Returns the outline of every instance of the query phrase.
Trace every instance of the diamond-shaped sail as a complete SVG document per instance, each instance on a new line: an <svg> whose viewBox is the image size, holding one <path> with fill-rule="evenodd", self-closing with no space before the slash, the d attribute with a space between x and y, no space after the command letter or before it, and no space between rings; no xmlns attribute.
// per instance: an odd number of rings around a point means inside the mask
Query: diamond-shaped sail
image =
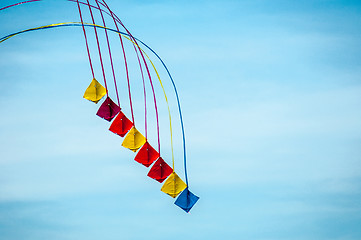
<svg viewBox="0 0 361 240"><path fill-rule="evenodd" d="M112 123L109 129L112 132L122 137L124 137L128 131L132 128L133 124L124 114L121 110Z"/></svg>
<svg viewBox="0 0 361 240"><path fill-rule="evenodd" d="M146 138L133 126L126 136L125 137L123 141L122 146L129 149L134 152L135 152L146 143Z"/></svg>
<svg viewBox="0 0 361 240"><path fill-rule="evenodd" d="M180 196L176 199L175 204L176 205L183 209L184 211L189 212L191 209L199 199L199 197L195 195L191 192L189 191L188 187L179 195Z"/></svg>
<svg viewBox="0 0 361 240"><path fill-rule="evenodd" d="M108 97L107 97L98 110L97 115L102 118L108 121L110 121L120 112L121 108L116 104Z"/></svg>
<svg viewBox="0 0 361 240"><path fill-rule="evenodd" d="M173 172L164 183L161 189L161 191L169 195L174 198L186 188L187 186L179 176L174 172Z"/></svg>
<svg viewBox="0 0 361 240"><path fill-rule="evenodd" d="M173 170L160 156L157 161L154 164L148 173L148 176L156 180L161 183L173 172Z"/></svg>
<svg viewBox="0 0 361 240"><path fill-rule="evenodd" d="M94 78L86 90L83 97L86 99L95 103L98 103L106 94L106 89Z"/></svg>

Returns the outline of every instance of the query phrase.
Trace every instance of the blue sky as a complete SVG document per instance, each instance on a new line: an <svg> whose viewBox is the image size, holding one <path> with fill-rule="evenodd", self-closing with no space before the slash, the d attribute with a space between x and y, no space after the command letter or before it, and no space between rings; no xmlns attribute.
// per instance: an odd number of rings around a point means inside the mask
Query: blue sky
<svg viewBox="0 0 361 240"><path fill-rule="evenodd" d="M122 140L108 131L109 124L94 115L99 107L81 98L91 79L81 28L62 28L29 33L12 38L0 45L1 96L0 146L0 235L2 240L39 239L69 240L82 239L131 240L146 239L194 239L317 240L330 239L355 240L361 238L361 200L361 4L357 1L189 1L107 1L110 6L132 33L153 48L166 61L179 90L186 128L191 191L202 198L188 215L174 205L172 199L159 191L161 185L146 177L147 170L132 160L134 154L120 146ZM65 1L46 0L0 12L0 36L25 29L58 22L79 21L76 4ZM174 120L176 171L183 177L180 131L176 113L176 102L170 84L163 69L159 72L164 79ZM136 114L141 130L143 113L139 74L129 49L133 85ZM170 162L170 149L166 105L159 99L163 157ZM120 95L124 112L129 115L124 76L119 68ZM114 43L115 58L121 63L121 49ZM151 143L156 146L155 129L149 129ZM2 0L0 8L16 1ZM99 66L96 70L97 80L102 81ZM91 39L92 53L96 54L96 47ZM161 99L161 91L157 85L157 96ZM150 118L150 126L154 126L154 119Z"/></svg>

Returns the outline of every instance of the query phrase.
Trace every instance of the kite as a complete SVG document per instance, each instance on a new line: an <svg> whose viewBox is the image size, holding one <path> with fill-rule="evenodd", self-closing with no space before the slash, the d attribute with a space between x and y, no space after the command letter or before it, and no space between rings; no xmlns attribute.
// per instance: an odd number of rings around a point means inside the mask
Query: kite
<svg viewBox="0 0 361 240"><path fill-rule="evenodd" d="M85 90L83 98L95 104L100 104L96 115L110 123L108 130L123 139L121 145L135 153L134 160L149 169L147 176L162 184L161 191L171 197L176 199L174 204L188 213L195 204L199 198L189 190L189 183L187 169L186 140L181 107L176 85L166 65L157 53L141 40L133 36L120 19L109 7L105 0L82 0L63 0L74 3L74 9L79 15L78 21L52 24L28 29L16 32L0 38L0 43L18 35L29 32L64 27L76 27L81 28L91 75L91 82ZM147 53L152 54L166 73L173 88L179 115L179 122L182 135L183 160L185 181L176 173L173 145L172 117L167 95L158 71L151 58ZM157 87L162 90L167 108L169 120L170 146L172 155L171 164L168 164L161 152L160 126L158 108L159 99L154 92ZM140 87L144 96L144 118L141 122L135 113L132 98L134 94L134 87ZM155 126L157 143L156 148L151 145L152 137L148 137L149 100L146 96L151 96L156 122ZM112 36L119 40L125 71L117 71L110 40ZM135 83L130 74L133 69L130 67L127 46L135 53L139 70L136 70L141 77L141 84ZM118 89L118 72L122 73L128 96L120 96ZM29 0L11 4L0 8L0 13L10 8L36 2L46 2L46 0ZM129 106L121 103L124 98L129 102ZM103 79L102 84L96 79ZM91 18L85 21L84 16ZM89 41L90 36L96 38ZM95 67L94 62L100 63ZM101 69L100 73L95 70ZM115 92L110 91L114 88Z"/></svg>

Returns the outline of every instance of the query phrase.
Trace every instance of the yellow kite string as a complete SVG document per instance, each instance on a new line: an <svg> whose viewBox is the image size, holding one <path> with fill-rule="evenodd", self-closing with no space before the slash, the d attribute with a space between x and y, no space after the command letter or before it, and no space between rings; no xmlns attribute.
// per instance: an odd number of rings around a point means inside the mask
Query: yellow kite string
<svg viewBox="0 0 361 240"><path fill-rule="evenodd" d="M173 173L174 171L174 156L173 145L172 128L172 123L170 109L169 104L165 90L160 77L157 70L156 69L153 63L149 57L144 51L142 48L140 48L138 44L137 44L127 37L123 35L123 37L124 37L133 42L133 44L137 45L145 55L150 62L156 74L163 91L167 106L168 110L169 119L170 125L170 135L171 143L172 159L172 163Z"/></svg>
<svg viewBox="0 0 361 240"><path fill-rule="evenodd" d="M46 28L59 26L63 25L72 24L83 24L80 22L64 22L66 23L61 23L51 24L39 27L27 29L10 35L4 39L0 41L0 43L5 42L3 41L7 40L12 37L22 33L30 31L43 29ZM88 24L91 25L93 24ZM100 25L99 27L101 27Z"/></svg>
<svg viewBox="0 0 361 240"><path fill-rule="evenodd" d="M162 82L158 72L155 66L148 55L146 53L140 46L128 37L120 33L117 33L133 43L135 45L143 52L151 64L156 74L163 91L167 106L168 110L169 119L170 125L170 134L171 142L172 162L172 166L174 172L174 161L175 163L174 157L173 142L172 129L172 125L171 114L168 99ZM32 28L15 33L10 35L4 39L0 41L0 43L12 37L17 35L28 31L44 29L46 28L60 26L70 24L84 24L94 26L105 29L112 30L106 27L94 24L77 22L66 22L64 23L60 23L52 24L34 28Z"/></svg>
<svg viewBox="0 0 361 240"><path fill-rule="evenodd" d="M147 58L151 64L156 74L163 91L167 106L169 118L170 126L170 135L171 143L172 161L172 167L174 173L174 157L173 142L172 129L172 125L171 114L168 100L164 87L158 72L155 66L148 55L146 53L140 46L128 37L120 33L117 33L132 42L135 45L142 51ZM104 28L103 26L102 28Z"/></svg>

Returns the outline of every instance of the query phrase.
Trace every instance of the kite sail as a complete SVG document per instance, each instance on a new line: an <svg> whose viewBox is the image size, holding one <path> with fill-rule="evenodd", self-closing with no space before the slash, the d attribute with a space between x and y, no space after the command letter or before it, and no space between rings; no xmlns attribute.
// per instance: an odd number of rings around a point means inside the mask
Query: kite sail
<svg viewBox="0 0 361 240"><path fill-rule="evenodd" d="M156 52L142 41L133 36L104 0L83 1L75 0L64 0L75 3L74 7L79 15L78 22L57 23L28 29L16 32L0 38L1 43L15 36L29 32L62 27L77 27L81 28L90 70L91 80L89 85L85 90L83 98L97 104L103 100L95 114L110 123L109 130L123 139L121 145L135 153L134 160L149 169L148 176L162 184L161 191L173 198L177 197L175 204L188 213L199 198L189 190L189 185L187 169L186 141L181 106L175 83L166 65ZM173 87L179 115L179 122L182 133L182 140L184 172L185 181L176 173L173 143L172 117L167 94L157 69L147 52L152 54L160 63L166 72ZM162 90L167 108L169 118L170 144L172 156L171 164L166 163L161 153L160 125L157 101L161 100L156 95L156 86ZM119 39L125 71L122 78L126 80L127 94L126 98L130 106L121 105L120 98L118 88L118 72L114 61L110 38L111 32ZM147 96L151 96L156 120L156 148L151 145L151 140L148 136L148 120L149 106ZM133 102L134 92L133 87L141 87L144 97L144 119L140 121L135 114ZM128 43L136 56L141 81L140 85L131 78L129 60L126 49ZM0 12L10 8L29 3L45 1L41 0L30 0L0 7ZM89 41L90 36L96 38ZM89 16L86 21L83 16ZM116 28L108 27L110 24ZM98 82L100 78L104 83ZM94 19L101 20L97 23ZM100 41L105 38L105 43ZM95 61L99 66L94 66ZM100 73L95 71L100 68ZM115 89L114 93L109 89ZM104 64L109 62L109 66ZM91 51L92 47L96 50ZM126 116L127 111L130 115Z"/></svg>

